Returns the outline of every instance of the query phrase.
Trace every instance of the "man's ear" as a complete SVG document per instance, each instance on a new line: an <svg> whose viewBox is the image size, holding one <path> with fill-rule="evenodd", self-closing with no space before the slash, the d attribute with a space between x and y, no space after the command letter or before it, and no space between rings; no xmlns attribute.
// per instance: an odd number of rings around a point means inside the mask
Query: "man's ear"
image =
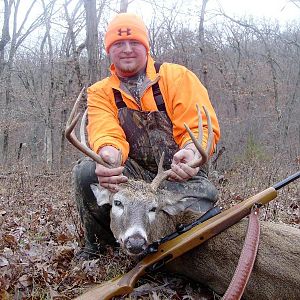
<svg viewBox="0 0 300 300"><path fill-rule="evenodd" d="M98 206L101 206L105 204L109 204L110 202L109 203L110 194L111 194L109 190L102 187L98 184L94 183L95 184L90 184L91 189L94 194L95 197L97 201Z"/></svg>
<svg viewBox="0 0 300 300"><path fill-rule="evenodd" d="M192 197L191 198L185 197L187 198L183 198L175 202L176 201L172 202L171 201L165 204L161 209L162 210L166 212L167 214L172 215L176 215L184 211L188 210L196 213L199 212L203 212L203 210L201 210L201 207L199 199Z"/></svg>

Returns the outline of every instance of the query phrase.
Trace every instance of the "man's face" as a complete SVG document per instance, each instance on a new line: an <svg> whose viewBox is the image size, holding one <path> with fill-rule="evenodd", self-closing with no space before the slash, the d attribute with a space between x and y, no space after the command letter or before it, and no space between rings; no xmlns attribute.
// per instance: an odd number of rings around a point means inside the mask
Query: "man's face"
<svg viewBox="0 0 300 300"><path fill-rule="evenodd" d="M132 76L136 74L140 71L145 68L147 61L147 53L146 49L143 44L138 41L134 40L121 40L113 43L109 50L109 55L112 62L115 66L117 74L122 77L127 77Z"/></svg>

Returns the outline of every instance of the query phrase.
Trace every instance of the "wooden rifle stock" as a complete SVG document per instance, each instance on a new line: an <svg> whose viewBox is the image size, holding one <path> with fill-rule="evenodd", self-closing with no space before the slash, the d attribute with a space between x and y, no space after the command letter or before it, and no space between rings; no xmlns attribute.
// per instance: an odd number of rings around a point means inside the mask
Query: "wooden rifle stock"
<svg viewBox="0 0 300 300"><path fill-rule="evenodd" d="M82 295L76 298L78 300L108 300L115 296L119 296L127 294L133 291L135 284L141 276L148 272L156 269L194 248L233 225L249 214L254 205L264 205L277 197L277 190L288 184L296 179L300 177L300 172L297 173L280 182L228 209L200 224L183 233L175 238L160 245L157 252L146 256L131 270L127 273L95 287Z"/></svg>

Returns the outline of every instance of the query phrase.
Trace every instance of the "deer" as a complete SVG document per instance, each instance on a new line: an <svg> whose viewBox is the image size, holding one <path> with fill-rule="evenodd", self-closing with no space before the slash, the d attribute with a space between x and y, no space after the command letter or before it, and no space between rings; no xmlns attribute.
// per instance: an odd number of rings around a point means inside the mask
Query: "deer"
<svg viewBox="0 0 300 300"><path fill-rule="evenodd" d="M174 232L179 224L189 224L204 213L190 210L192 199L185 199L167 190L159 188L160 184L169 177L170 170L163 170L164 155L162 155L159 162L157 175L151 183L129 179L127 183L120 184L119 191L112 193L97 184L90 185L99 206L109 203L111 207L110 216L110 226L115 238L119 242L122 249L131 257L142 257L149 245L170 233ZM299 270L300 248L300 230L289 225L264 222L261 225L261 237L258 252L249 282L244 292L243 299L299 299L300 291L300 274ZM247 223L244 219L218 235L166 265L170 271L178 273L206 285L220 295L224 294L236 267L241 250L245 233L247 229ZM66 137L75 147L98 163L107 165L101 158L86 145L84 133L86 111L82 118L80 128L80 142L73 131L81 116L77 111L83 90L78 97L75 103L66 126ZM193 161L190 166L201 166L208 162L212 143L212 128L210 118L205 107L203 108L208 121L208 142L205 150L201 145L203 135L201 111L197 106L199 120L198 125L199 134L197 139L186 124L185 126L201 157Z"/></svg>

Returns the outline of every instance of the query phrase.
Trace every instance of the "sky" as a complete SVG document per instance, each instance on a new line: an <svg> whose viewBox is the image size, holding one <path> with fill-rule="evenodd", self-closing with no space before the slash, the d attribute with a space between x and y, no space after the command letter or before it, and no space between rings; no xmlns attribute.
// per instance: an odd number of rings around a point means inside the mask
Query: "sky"
<svg viewBox="0 0 300 300"><path fill-rule="evenodd" d="M253 0L247 1L239 0L209 0L207 7L209 9L220 6L224 9L227 14L243 16L246 15L252 15L260 18L262 17L280 20L288 21L292 19L300 19L300 8L297 8L294 4L287 0ZM299 5L300 7L300 0Z"/></svg>
<svg viewBox="0 0 300 300"><path fill-rule="evenodd" d="M263 18L272 20L276 19L281 23L285 23L294 20L300 21L300 1L298 0L299 7L297 7L289 0L247 0L249 1L241 0L209 0L206 9L208 15L213 13L220 8L222 8L226 14L232 17L242 17L251 15L258 19ZM147 18L147 15L150 14L151 9L150 0L148 1L134 0L129 6L129 11L141 14ZM187 9L186 13L189 13L188 7L194 7L194 11L198 5L198 12L202 1L200 0L195 1L191 0L185 0L181 10ZM164 1L159 1L160 5L164 6L164 2L168 7L172 7L168 4L171 2L182 2L179 0L166 0Z"/></svg>
<svg viewBox="0 0 300 300"><path fill-rule="evenodd" d="M249 17L251 14L256 19L264 18L270 20L277 19L281 25L295 20L300 21L300 0L297 0L298 7L289 0L209 0L206 9L205 21L209 24L210 21L214 21L218 10L222 9L226 15L236 18L240 18L245 16ZM159 15L163 10L162 8L167 7L167 11L171 14L175 14L178 12L179 17L190 26L194 24L198 24L200 8L202 1L198 0L131 0L127 11L136 13L142 16L147 26L155 15L159 22ZM21 0L21 6L18 17L18 25L22 22L24 15L26 11L26 3L28 6L28 0ZM31 15L32 19L37 17L41 12L40 2L38 0ZM111 0L108 2L112 8L118 9L119 5L119 0ZM152 7L153 2L157 3L159 7L154 13ZM0 18L0 25L2 29L3 16L1 13ZM2 12L3 6L3 2L0 0L0 12ZM177 4L177 7L170 9L174 3ZM111 17L107 16L109 20L115 13L111 11ZM66 0L58 0L57 3L62 3ZM74 0L74 4L79 0Z"/></svg>
<svg viewBox="0 0 300 300"><path fill-rule="evenodd" d="M277 19L282 22L288 22L291 20L300 20L300 0L296 0L298 4L298 8L289 0L216 0L209 0L206 9L208 13L213 12L220 8L222 8L227 15L232 16L237 16L239 17L252 15L257 18ZM182 13L193 14L199 11L202 0L165 0L161 1L157 0L131 0L129 6L128 10L139 14L147 18L153 14L151 3L156 2L162 7L165 6L172 7L172 3L178 3L178 9L182 11ZM119 6L119 0L107 1L116 8ZM29 0L21 0L21 5L26 5ZM27 11L24 9L20 9L21 13ZM184 3L180 6L179 8L179 3ZM59 1L63 2L65 0L59 0ZM77 0L73 1L77 3Z"/></svg>

